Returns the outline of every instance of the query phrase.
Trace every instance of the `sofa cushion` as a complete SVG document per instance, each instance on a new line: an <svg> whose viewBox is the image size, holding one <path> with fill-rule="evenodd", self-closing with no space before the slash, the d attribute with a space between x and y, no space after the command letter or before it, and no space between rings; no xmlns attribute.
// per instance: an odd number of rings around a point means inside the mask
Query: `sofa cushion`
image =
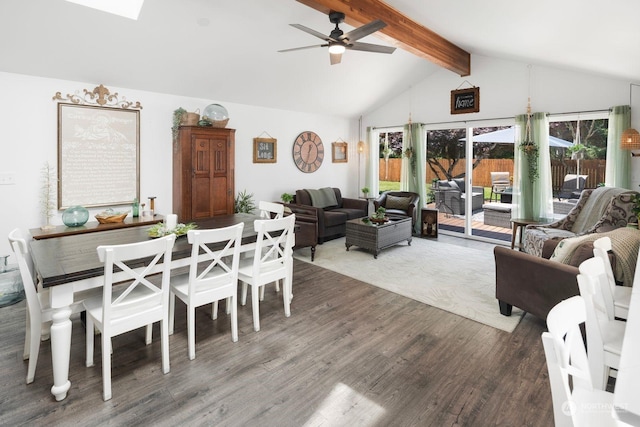
<svg viewBox="0 0 640 427"><path fill-rule="evenodd" d="M390 209L394 209L403 211L407 211L410 203L411 199L407 197L400 197L391 195L387 195L385 204L385 208L389 210Z"/></svg>
<svg viewBox="0 0 640 427"><path fill-rule="evenodd" d="M325 228L328 228L344 224L348 219L348 214L339 210L333 210L329 211L324 211L324 224Z"/></svg>
<svg viewBox="0 0 640 427"><path fill-rule="evenodd" d="M351 219L362 218L363 216L363 211L360 209L341 208L337 208L330 211L333 212L339 212L345 214L347 217L347 219Z"/></svg>

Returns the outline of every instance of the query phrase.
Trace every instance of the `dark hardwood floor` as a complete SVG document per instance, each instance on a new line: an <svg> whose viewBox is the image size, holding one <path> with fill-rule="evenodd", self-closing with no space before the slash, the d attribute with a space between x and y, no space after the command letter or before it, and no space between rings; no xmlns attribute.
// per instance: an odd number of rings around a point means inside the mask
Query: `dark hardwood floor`
<svg viewBox="0 0 640 427"><path fill-rule="evenodd" d="M154 330L154 344L145 347L143 329L113 339L112 401L102 401L101 350L97 340L94 368L84 367L84 329L79 319L74 319L70 371L71 389L65 401L57 403L50 393L52 375L49 343L43 341L34 383L25 385L26 363L22 359L25 319L25 302L0 309L0 425L120 425L307 426L553 426L552 403L540 334L546 329L544 322L527 314L513 333L507 333L309 264L296 260L292 316L285 319L280 295L270 287L261 308L261 332L252 330L250 302L239 310L239 342L231 343L229 320L222 307L217 321L210 320L207 306L197 310L196 360L187 360L185 307L178 301L175 334L170 338L171 373L162 375L158 325Z"/></svg>

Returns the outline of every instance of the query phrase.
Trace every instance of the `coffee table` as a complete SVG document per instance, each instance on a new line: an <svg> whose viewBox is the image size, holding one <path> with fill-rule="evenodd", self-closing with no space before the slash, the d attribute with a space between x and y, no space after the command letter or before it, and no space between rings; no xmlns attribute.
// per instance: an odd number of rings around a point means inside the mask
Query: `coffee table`
<svg viewBox="0 0 640 427"><path fill-rule="evenodd" d="M359 218L350 220L346 222L346 236L345 243L347 252L350 247L355 245L372 252L375 259L381 250L389 247L406 240L410 246L412 238L412 222L411 218L404 218L397 220L391 220L383 224L368 223L362 222L363 218Z"/></svg>

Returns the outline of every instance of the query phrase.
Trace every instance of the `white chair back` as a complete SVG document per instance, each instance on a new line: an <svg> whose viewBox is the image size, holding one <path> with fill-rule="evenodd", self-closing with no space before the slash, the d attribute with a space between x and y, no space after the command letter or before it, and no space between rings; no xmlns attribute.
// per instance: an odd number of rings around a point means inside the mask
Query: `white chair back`
<svg viewBox="0 0 640 427"><path fill-rule="evenodd" d="M242 283L242 292L241 305L246 304L247 285L251 285L251 291L254 331L260 331L259 312L259 292L266 284L283 279L283 288L282 293L286 318L290 316L290 303L292 296L293 261L292 256L294 241L295 213L284 218L259 220L254 221L254 228L257 233L257 238L253 258L243 260L240 265L238 278Z"/></svg>
<svg viewBox="0 0 640 427"><path fill-rule="evenodd" d="M284 277L284 271L292 260L292 252L294 237L295 213L284 218L268 220L258 220L254 221L254 229L258 233L256 243L253 266L253 276L262 278L262 282L268 283Z"/></svg>
<svg viewBox="0 0 640 427"><path fill-rule="evenodd" d="M159 311L168 306L170 269L172 249L176 236L172 234L163 238L131 244L98 246L97 250L100 261L104 263L104 276L102 321L106 328L113 326L113 333L108 335L118 335L121 331L120 323L127 330L131 330L131 321L137 317L144 323L144 316L140 316L141 311L146 310ZM149 281L148 276L158 272L162 271L162 282L160 288ZM125 262L133 260L142 260L146 258L151 258L143 267L131 268ZM124 290L118 289L115 293L112 285L125 280L132 280ZM116 275L115 267L123 271ZM160 271L157 266L162 261ZM148 322L139 325L145 326Z"/></svg>
<svg viewBox="0 0 640 427"><path fill-rule="evenodd" d="M574 296L557 304L549 313L547 319L547 324L549 331L542 334L542 338L546 359L552 395L555 426L574 426L571 409L579 403L574 400L572 391L577 388L592 389L591 379L588 361L580 326L586 319L585 303L582 297Z"/></svg>
<svg viewBox="0 0 640 427"><path fill-rule="evenodd" d="M553 402L553 414L556 426L568 426L581 425L580 415L584 415L584 405L580 398L586 393L592 393L591 374L580 327L587 319L584 299L579 296L574 296L559 303L551 309L547 317L547 325L549 332L542 333L542 342L549 372L549 382L551 386L551 395ZM602 395L603 400L612 401L612 396Z"/></svg>
<svg viewBox="0 0 640 427"><path fill-rule="evenodd" d="M260 201L258 206L260 213L261 218L268 219L281 219L284 215L284 205L279 203Z"/></svg>
<svg viewBox="0 0 640 427"><path fill-rule="evenodd" d="M16 228L9 233L8 239L11 246L16 257L26 297L31 320L37 322L42 322L42 306L37 294L36 286L33 279L34 276L31 269L32 263L31 257L28 250L28 246L21 234L20 230Z"/></svg>
<svg viewBox="0 0 640 427"><path fill-rule="evenodd" d="M193 298L197 298L199 290L206 290L220 283L230 283L237 284L238 269L240 249L244 222L233 226L209 230L189 230L187 238L192 247L192 252L190 260L189 281L189 293ZM225 242L224 248L213 251L208 245L214 244Z"/></svg>
<svg viewBox="0 0 640 427"><path fill-rule="evenodd" d="M608 281L603 260L599 257L594 257L583 262L579 267L580 273L577 277L580 293L585 303L586 311L586 323L587 351L589 355L589 363L594 386L599 389L605 390L610 368L618 369L619 364L625 323L611 318L612 308L612 302L606 299L604 289L608 289ZM611 304L611 309L606 307Z"/></svg>
<svg viewBox="0 0 640 427"><path fill-rule="evenodd" d="M593 242L594 247L593 252L595 257L600 258L603 262L604 273L606 278L606 283L602 283L600 290L602 294L603 303L607 313L608 318L612 321L615 317L614 297L615 285L615 279L609 257L608 253L611 249L611 240L607 235Z"/></svg>

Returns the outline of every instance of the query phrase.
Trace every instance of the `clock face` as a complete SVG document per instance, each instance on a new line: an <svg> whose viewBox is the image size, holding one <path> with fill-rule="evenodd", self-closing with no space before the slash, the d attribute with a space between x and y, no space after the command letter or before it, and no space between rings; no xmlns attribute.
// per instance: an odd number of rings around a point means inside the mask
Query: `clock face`
<svg viewBox="0 0 640 427"><path fill-rule="evenodd" d="M321 166L324 156L324 149L323 144L320 138L316 133L310 131L306 131L299 134L294 143L293 148L293 158L296 165L301 172L310 173L314 172Z"/></svg>

